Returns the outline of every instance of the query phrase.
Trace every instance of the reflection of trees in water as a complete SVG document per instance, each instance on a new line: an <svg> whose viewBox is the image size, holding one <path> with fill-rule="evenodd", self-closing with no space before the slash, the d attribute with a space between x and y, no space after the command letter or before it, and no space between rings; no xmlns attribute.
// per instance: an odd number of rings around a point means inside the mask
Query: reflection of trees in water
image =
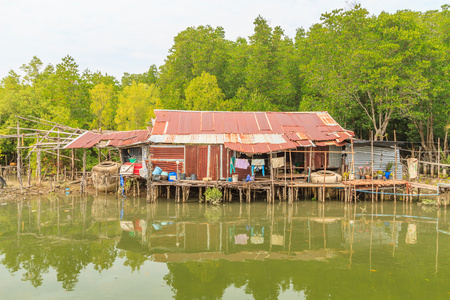
<svg viewBox="0 0 450 300"><path fill-rule="evenodd" d="M223 214L223 211L221 206L211 206L211 205L205 209L205 213L204 215L207 221L208 220L210 222L216 222L220 220Z"/></svg>
<svg viewBox="0 0 450 300"><path fill-rule="evenodd" d="M175 294L174 299L221 299L226 289L231 286L238 288L244 288L246 294L252 295L256 299L277 299L281 292L289 289L292 277L292 271L287 270L291 264L290 262L280 263L276 261L261 261L231 262L222 260L220 261L214 261L196 262L192 261L183 263L168 263L168 268L170 272L164 278L167 284L171 286Z"/></svg>
<svg viewBox="0 0 450 300"><path fill-rule="evenodd" d="M168 285L172 287L175 299L196 299L200 298L209 299L221 299L225 290L231 283L230 278L225 276L230 273L224 270L224 261L212 261L202 262L190 261L183 263L168 263L167 265L170 273L163 277Z"/></svg>
<svg viewBox="0 0 450 300"><path fill-rule="evenodd" d="M276 299L287 290L304 293L308 299L340 298L383 298L383 291L373 289L386 284L407 283L408 289L402 287L390 292L391 298L404 298L408 295L421 295L425 273L436 288L422 298L439 298L446 290L450 269L443 267L432 279L429 273L434 272L436 244L435 223L420 223L422 233L419 243L412 248L404 244L404 238L398 239L395 258L390 252L386 256L386 234L392 235L391 224L384 219L357 218L350 224L348 219L332 223L326 218L309 217L292 218L293 226L283 226L289 220L284 213L269 226L270 219L264 216L250 219L232 212L230 207L193 207L189 213L189 206L178 206L179 210L172 211L173 206L159 204L161 212L156 210L157 206L131 207L133 214L125 215L130 219L140 220L146 212L148 224L157 223L159 217L163 221L172 220L172 216L185 216L175 218L174 224L157 230L150 226L147 232L150 241L144 243L140 232L132 235L121 231L118 221L107 221L106 216L113 216L119 207L115 202L105 208L102 201L78 207L53 201L46 210L42 209L39 223L37 215L39 208L35 206L4 207L0 212L1 227L0 252L3 256L1 263L13 274L23 272L22 279L37 287L43 284L43 275L53 268L56 272L58 280L66 290L73 290L78 281L79 274L89 265L99 272L110 269L119 257L132 272L138 271L148 259L151 250L159 249L164 253L169 273L163 278L172 289L175 299L221 299L229 286L239 288L256 299ZM247 233L246 224L255 223L255 229L265 225L265 245L241 245L227 244L230 240L228 224L239 226ZM177 224L191 240L198 239L197 244L183 250L175 245L175 234L179 234ZM348 267L349 251L338 251L347 249L349 244L345 232L356 228L352 267ZM274 245L269 249L271 227L273 234L284 235L286 242L292 234L293 238L292 245ZM367 269L369 256L367 239L373 231L374 238L372 258L374 273ZM335 249L337 254L331 258L322 254L324 245L323 234L326 234L328 248ZM449 263L445 250L438 253L443 266ZM439 242L441 249L448 249L450 239L441 238ZM267 253L280 260L259 259L258 253ZM231 260L201 260L218 254ZM249 254L253 252L255 260L233 261ZM359 296L348 297L349 291L359 291ZM183 261L189 256L200 261ZM443 221L439 228L448 228L448 224ZM398 233L404 237L406 226ZM314 261L297 261L294 257ZM211 247L206 242L210 233ZM319 256L325 258L320 261L314 260ZM417 253L423 253L418 261ZM73 216L70 220L64 216L69 215Z"/></svg>
<svg viewBox="0 0 450 300"><path fill-rule="evenodd" d="M135 270L139 271L141 266L147 261L147 257L141 254L128 251L120 251L119 253L119 257L121 258L125 258L124 266L128 266L130 267L132 272L137 271Z"/></svg>
<svg viewBox="0 0 450 300"><path fill-rule="evenodd" d="M120 232L120 227L117 222L109 222L103 219L98 221L94 220L88 213L93 210L86 209L87 202L84 200L73 203L71 198L64 198L50 197L35 202L25 201L20 201L15 205L7 205L1 212L2 221L1 229L3 233L0 237L0 252L3 256L1 263L11 274L22 273L22 281L29 281L35 288L43 284L43 276L52 268L56 271L58 281L61 281L64 289L73 290L78 280L79 273L92 263L94 269L100 272L112 267L117 256L117 251L115 247ZM117 215L117 206L113 201L106 208L108 212L115 210ZM101 211L101 205L96 205L96 211Z"/></svg>

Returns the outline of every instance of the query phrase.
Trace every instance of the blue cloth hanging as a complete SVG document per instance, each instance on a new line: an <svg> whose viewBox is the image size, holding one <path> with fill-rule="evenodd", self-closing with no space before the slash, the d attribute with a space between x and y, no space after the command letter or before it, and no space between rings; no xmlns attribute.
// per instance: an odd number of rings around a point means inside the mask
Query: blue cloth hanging
<svg viewBox="0 0 450 300"><path fill-rule="evenodd" d="M254 173L259 171L261 169L262 171L262 175L265 176L265 173L264 166L262 166L252 165L251 169L252 173L252 176L254 176Z"/></svg>
<svg viewBox="0 0 450 300"><path fill-rule="evenodd" d="M230 174L231 174L236 172L235 165L236 159L235 157L231 157L230 162Z"/></svg>

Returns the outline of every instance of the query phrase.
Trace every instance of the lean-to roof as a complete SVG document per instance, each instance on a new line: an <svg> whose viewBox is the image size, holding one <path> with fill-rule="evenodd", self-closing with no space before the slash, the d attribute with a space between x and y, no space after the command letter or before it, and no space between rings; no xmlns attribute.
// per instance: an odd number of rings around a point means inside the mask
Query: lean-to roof
<svg viewBox="0 0 450 300"><path fill-rule="evenodd" d="M150 130L136 130L132 131L123 131L104 133L100 133L86 132L63 148L65 149L80 148L103 147L125 147L143 143L147 142L150 136Z"/></svg>

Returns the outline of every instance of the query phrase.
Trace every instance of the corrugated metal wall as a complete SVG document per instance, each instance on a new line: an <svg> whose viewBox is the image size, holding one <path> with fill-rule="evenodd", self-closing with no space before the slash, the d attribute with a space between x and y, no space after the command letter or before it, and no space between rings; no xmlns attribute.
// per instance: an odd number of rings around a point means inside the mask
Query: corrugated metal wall
<svg viewBox="0 0 450 300"><path fill-rule="evenodd" d="M186 145L186 175L189 176L192 174L196 174L198 179L202 180L201 179L205 177L210 177L215 180L226 177L227 167L227 152L222 145Z"/></svg>
<svg viewBox="0 0 450 300"><path fill-rule="evenodd" d="M328 168L331 169L336 169L340 167L341 167L342 159L342 147L341 147L330 145L329 148L330 153L329 154Z"/></svg>
<svg viewBox="0 0 450 300"><path fill-rule="evenodd" d="M373 155L374 163L374 171L380 170L385 171L386 164L390 161L395 164L395 153L393 148L381 147L374 147ZM370 146L354 146L354 154L355 170L358 170L359 167L363 167L370 166L372 152ZM397 180L403 180L402 171L402 166L400 162L400 158L399 149L397 149ZM347 144L346 149L347 155L346 160L346 164L349 165L352 159L351 150L351 146ZM392 172L394 171L392 168Z"/></svg>
<svg viewBox="0 0 450 300"><path fill-rule="evenodd" d="M317 170L324 169L325 159L325 154L327 155L327 169L336 169L340 167L342 162L342 147L334 146L320 146L318 147L312 148L311 159L311 170ZM309 166L309 160L310 152L306 152L304 156L305 162L304 161L305 169ZM337 153L324 153L323 151L332 151ZM299 148L306 151L310 150L307 148Z"/></svg>
<svg viewBox="0 0 450 300"><path fill-rule="evenodd" d="M176 161L179 161L178 168L178 172L185 172L184 147L185 146L168 146L150 145L149 150L150 155L153 166L153 168L157 166L161 168L164 172L177 172L177 166Z"/></svg>

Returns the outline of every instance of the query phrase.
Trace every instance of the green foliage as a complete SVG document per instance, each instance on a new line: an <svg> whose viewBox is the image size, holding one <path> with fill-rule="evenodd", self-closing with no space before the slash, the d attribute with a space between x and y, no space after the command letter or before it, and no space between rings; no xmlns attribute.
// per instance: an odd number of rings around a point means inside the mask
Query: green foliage
<svg viewBox="0 0 450 300"><path fill-rule="evenodd" d="M392 169L394 165L395 164L391 161L390 161L386 164L385 169L386 172L391 172Z"/></svg>
<svg viewBox="0 0 450 300"><path fill-rule="evenodd" d="M210 203L215 205L220 204L220 203L222 200L222 193L219 188L214 187L212 188L208 187L204 194L206 202L210 202Z"/></svg>
<svg viewBox="0 0 450 300"><path fill-rule="evenodd" d="M115 128L114 127L115 100L114 85L108 85L101 83L94 86L89 92L91 99L91 103L90 108L91 112L94 116L92 127L96 128L111 129Z"/></svg>
<svg viewBox="0 0 450 300"><path fill-rule="evenodd" d="M154 115L153 111L156 107L157 103L160 103L159 93L159 89L153 84L149 86L146 84L133 82L130 86L126 86L118 95L118 106L117 113L115 120L119 130L131 130L144 129L148 124Z"/></svg>
<svg viewBox="0 0 450 300"><path fill-rule="evenodd" d="M217 110L221 110L224 104L223 101L224 96L217 84L216 77L205 72L203 72L201 76L194 78L187 87L185 92L186 98L186 108L190 110L211 111Z"/></svg>
<svg viewBox="0 0 450 300"><path fill-rule="evenodd" d="M203 110L264 111L326 110L347 129L355 130L357 137L367 138L373 129L377 139L391 139L395 128L398 138L420 143L424 151L437 152L433 144L437 137L444 138L450 123L450 83L448 75L450 70L450 8L446 4L439 10L416 12L408 10L372 15L359 4L347 10L339 9L322 15L321 21L307 29L299 28L293 40L285 35L283 29L277 26L271 27L268 21L259 15L254 21L254 32L247 38L239 38L234 41L226 40L223 27L200 26L187 28L174 37L174 42L163 65L159 67L152 65L142 74L125 73L120 80L100 72L81 71L74 58L68 55L55 65L45 65L35 56L17 72L11 70L0 82L0 134L13 134L17 115L38 117L58 123L86 129L101 128L113 130L129 130L145 128L153 115L154 108ZM9 162L13 158L16 144L8 139L0 139L0 159L7 153ZM21 127L33 127L34 123L21 121Z"/></svg>

